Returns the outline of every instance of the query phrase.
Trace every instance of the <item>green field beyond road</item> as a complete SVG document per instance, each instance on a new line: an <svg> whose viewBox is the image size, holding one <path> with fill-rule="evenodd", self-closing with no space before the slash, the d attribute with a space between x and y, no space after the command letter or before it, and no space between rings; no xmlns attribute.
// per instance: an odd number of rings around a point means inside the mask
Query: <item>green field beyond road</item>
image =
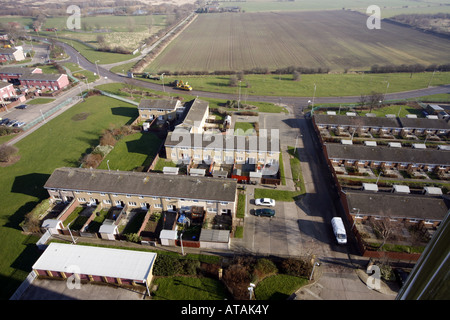
<svg viewBox="0 0 450 320"><path fill-rule="evenodd" d="M309 74L301 75L299 81L293 81L292 75L244 75L244 79L240 83L241 100L245 100L249 95L282 96L293 96L312 97L314 93L314 85L316 85L315 97L358 96L362 94L367 95L373 91L385 94L390 93L407 91L425 88L429 86L440 86L450 83L450 72L436 72L433 76L433 72L412 73L397 73L375 74L368 73L354 74ZM194 90L225 93L239 95L239 86L233 87L229 86L231 76L165 76L165 82L168 83L176 79L180 79L188 82L192 86Z"/></svg>

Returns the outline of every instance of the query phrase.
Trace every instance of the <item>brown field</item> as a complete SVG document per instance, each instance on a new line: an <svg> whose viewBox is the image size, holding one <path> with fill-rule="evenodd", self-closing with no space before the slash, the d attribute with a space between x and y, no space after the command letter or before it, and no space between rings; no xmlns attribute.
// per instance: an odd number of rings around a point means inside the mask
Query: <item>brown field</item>
<svg viewBox="0 0 450 320"><path fill-rule="evenodd" d="M275 12L212 14L202 14L160 54L146 70L151 71L234 71L247 70L257 67L267 67L270 71L290 66L313 68L328 68L332 71L355 70L368 70L374 64L384 65L391 64L414 64L419 63L425 65L450 63L450 40L423 33L419 31L382 21L380 30L369 30L366 26L367 17L359 13L339 10L339 11L305 12Z"/></svg>

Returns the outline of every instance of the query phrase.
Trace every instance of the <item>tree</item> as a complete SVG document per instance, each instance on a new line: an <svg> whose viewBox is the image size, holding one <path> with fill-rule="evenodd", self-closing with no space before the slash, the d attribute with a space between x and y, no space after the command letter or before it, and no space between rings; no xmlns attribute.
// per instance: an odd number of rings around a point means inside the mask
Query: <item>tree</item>
<svg viewBox="0 0 450 320"><path fill-rule="evenodd" d="M380 219L376 219L371 217L371 221L374 232L382 239L382 242L378 249L378 250L382 250L383 247L386 242L391 236L393 234L394 228L393 224L390 218L388 217L384 217Z"/></svg>
<svg viewBox="0 0 450 320"><path fill-rule="evenodd" d="M299 81L301 80L301 76L299 72L295 70L294 70L292 74L293 76L293 81Z"/></svg>
<svg viewBox="0 0 450 320"><path fill-rule="evenodd" d="M0 162L7 162L11 160L12 156L18 152L18 150L16 147L4 144L0 146Z"/></svg>
<svg viewBox="0 0 450 320"><path fill-rule="evenodd" d="M376 107L381 105L384 99L384 95L381 93L372 91L372 92L368 97L368 101L370 108L370 112L372 112L372 109Z"/></svg>
<svg viewBox="0 0 450 320"><path fill-rule="evenodd" d="M358 103L362 108L366 105L367 101L367 96L362 94L361 93L360 99Z"/></svg>

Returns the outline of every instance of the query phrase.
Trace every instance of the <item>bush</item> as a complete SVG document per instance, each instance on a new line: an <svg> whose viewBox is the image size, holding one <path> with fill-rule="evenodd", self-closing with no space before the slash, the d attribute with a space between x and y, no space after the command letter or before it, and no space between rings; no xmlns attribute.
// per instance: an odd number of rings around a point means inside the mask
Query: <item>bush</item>
<svg viewBox="0 0 450 320"><path fill-rule="evenodd" d="M4 144L0 146L0 162L6 162L10 161L12 156L18 152L18 150L16 147Z"/></svg>
<svg viewBox="0 0 450 320"><path fill-rule="evenodd" d="M241 300L245 300L249 299L248 290L248 286L251 280L251 277L246 267L240 264L233 264L225 270L223 280L232 294L234 299Z"/></svg>
<svg viewBox="0 0 450 320"><path fill-rule="evenodd" d="M96 154L89 154L84 157L82 161L82 164L84 168L89 168L91 167L96 169L103 159L102 155L98 153Z"/></svg>
<svg viewBox="0 0 450 320"><path fill-rule="evenodd" d="M187 259L183 260L180 260L180 261L182 265L182 273L185 275L196 275L197 273L197 271L200 267L200 261L196 260Z"/></svg>
<svg viewBox="0 0 450 320"><path fill-rule="evenodd" d="M260 275L265 276L269 274L277 273L278 272L278 268L276 266L272 261L268 259L262 258L263 259L259 259L255 267L255 272L259 273Z"/></svg>
<svg viewBox="0 0 450 320"><path fill-rule="evenodd" d="M106 131L102 136L99 143L100 143L101 146L109 145L110 146L115 146L115 145L117 142L116 138L113 135L110 131Z"/></svg>
<svg viewBox="0 0 450 320"><path fill-rule="evenodd" d="M153 274L156 276L172 276L178 274L180 274L182 270L182 265L177 257L173 257L168 255L165 255L161 254L157 256L154 266L153 270Z"/></svg>
<svg viewBox="0 0 450 320"><path fill-rule="evenodd" d="M139 243L141 241L141 237L136 233L131 233L123 235L126 237L127 241L132 242Z"/></svg>
<svg viewBox="0 0 450 320"><path fill-rule="evenodd" d="M300 277L309 277L310 273L311 273L312 269L311 263L304 260L298 259L289 258L282 261L281 264L280 268L282 273L285 274Z"/></svg>

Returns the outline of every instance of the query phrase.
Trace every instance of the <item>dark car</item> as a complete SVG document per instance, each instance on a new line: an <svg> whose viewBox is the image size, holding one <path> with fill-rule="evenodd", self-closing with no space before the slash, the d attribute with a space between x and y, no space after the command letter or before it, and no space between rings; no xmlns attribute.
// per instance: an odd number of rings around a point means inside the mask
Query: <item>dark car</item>
<svg viewBox="0 0 450 320"><path fill-rule="evenodd" d="M267 208L263 208L259 209L256 209L254 213L255 213L255 216L261 216L274 217L275 215L275 210Z"/></svg>
<svg viewBox="0 0 450 320"><path fill-rule="evenodd" d="M18 109L27 109L27 105L21 105L19 106L15 107Z"/></svg>
<svg viewBox="0 0 450 320"><path fill-rule="evenodd" d="M409 273L404 270L400 268L396 268L394 271L394 273L398 282L400 286L403 286L405 284L408 277Z"/></svg>
<svg viewBox="0 0 450 320"><path fill-rule="evenodd" d="M0 121L0 125L5 125L11 120L7 118L6 118L1 120Z"/></svg>

